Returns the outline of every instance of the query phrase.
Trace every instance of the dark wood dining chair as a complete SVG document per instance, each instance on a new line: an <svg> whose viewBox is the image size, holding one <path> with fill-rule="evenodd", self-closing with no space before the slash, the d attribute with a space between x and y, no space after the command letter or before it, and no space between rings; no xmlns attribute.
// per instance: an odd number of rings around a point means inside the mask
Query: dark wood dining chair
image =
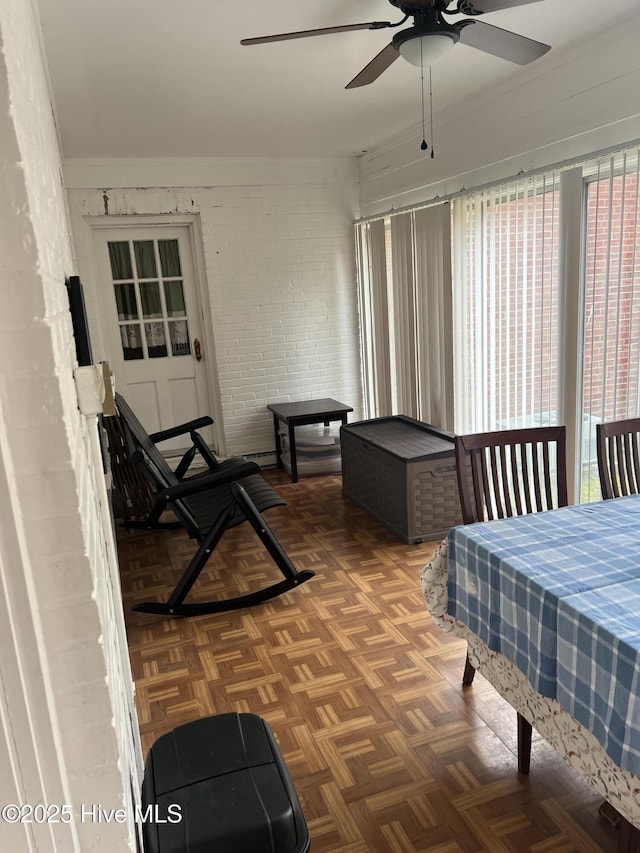
<svg viewBox="0 0 640 853"><path fill-rule="evenodd" d="M598 468L602 497L606 499L640 493L640 417L596 424L596 437Z"/></svg>
<svg viewBox="0 0 640 853"><path fill-rule="evenodd" d="M566 428L562 426L550 426L487 432L455 437L456 469L463 520L465 524L504 518L557 508L568 505L566 465ZM532 725L518 713L518 765L521 773L529 773ZM476 671L467 654L462 684L468 687L472 682Z"/></svg>

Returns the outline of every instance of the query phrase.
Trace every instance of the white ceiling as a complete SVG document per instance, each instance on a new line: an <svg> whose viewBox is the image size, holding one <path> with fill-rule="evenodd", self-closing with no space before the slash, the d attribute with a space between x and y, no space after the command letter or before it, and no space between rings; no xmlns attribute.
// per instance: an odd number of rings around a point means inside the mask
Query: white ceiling
<svg viewBox="0 0 640 853"><path fill-rule="evenodd" d="M400 58L372 85L347 91L344 86L389 42L394 30L350 32L248 47L239 45L240 38L375 20L400 21L401 13L386 0L37 0L61 137L64 157L319 157L356 155L413 126L421 119L420 71ZM485 16L485 21L552 45L552 51L536 63L558 62L562 53L591 40L601 27L617 24L628 14L638 14L638 0L546 0ZM530 71L458 43L451 54L433 69L434 110L437 115L511 77Z"/></svg>

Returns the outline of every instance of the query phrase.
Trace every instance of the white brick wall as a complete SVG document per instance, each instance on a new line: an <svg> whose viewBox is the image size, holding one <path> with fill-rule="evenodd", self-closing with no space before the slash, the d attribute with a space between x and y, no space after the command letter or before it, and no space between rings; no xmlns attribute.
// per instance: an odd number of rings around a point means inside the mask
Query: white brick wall
<svg viewBox="0 0 640 853"><path fill-rule="evenodd" d="M358 328L352 221L357 212L357 188L354 165L326 161L292 162L286 171L282 163L264 160L261 171L240 161L229 160L224 177L216 170L218 185L168 186L183 173L169 162L164 165L164 189L143 186L149 168L142 160L137 170L108 163L94 163L79 176L72 160L65 164L65 173L79 186L71 188L69 196L80 271L86 282L95 282L86 217L103 215L106 192L109 214L198 214L201 222L205 275L213 329L227 454L273 451L274 439L267 402L333 397L354 407L356 418L361 410ZM136 186L105 189L85 185L100 178L132 181ZM153 163L153 180L157 180L161 165ZM214 169L201 166L202 180ZM189 177L197 180L196 167L189 166ZM93 341L106 338L97 331Z"/></svg>
<svg viewBox="0 0 640 853"><path fill-rule="evenodd" d="M5 0L0 6L0 279L4 303L0 323L0 566L0 766L2 802L70 804L77 808L92 797L109 809L126 805L130 776L138 773L135 733L131 733L124 703L133 695L126 649L122 647L122 612L111 591L117 579L99 497L104 480L93 459L92 427L79 416L72 375L75 358L64 278L75 271L61 179L62 170L31 0ZM13 826L10 843L1 827L2 848L17 853L28 850L119 853L133 848L130 826L83 823L77 817L69 824Z"/></svg>

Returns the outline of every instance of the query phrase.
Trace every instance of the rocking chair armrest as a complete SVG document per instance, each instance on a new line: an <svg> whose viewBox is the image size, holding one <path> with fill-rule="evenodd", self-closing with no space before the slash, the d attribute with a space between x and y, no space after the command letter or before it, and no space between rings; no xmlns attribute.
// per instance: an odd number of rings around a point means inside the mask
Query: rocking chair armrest
<svg viewBox="0 0 640 853"><path fill-rule="evenodd" d="M254 462L245 462L223 471L207 473L162 489L153 494L153 500L168 503L174 500L183 498L200 492L236 481L260 472L259 466Z"/></svg>
<svg viewBox="0 0 640 853"><path fill-rule="evenodd" d="M154 444L176 437L213 424L214 420L208 416L202 417L168 429L149 434L149 437Z"/></svg>

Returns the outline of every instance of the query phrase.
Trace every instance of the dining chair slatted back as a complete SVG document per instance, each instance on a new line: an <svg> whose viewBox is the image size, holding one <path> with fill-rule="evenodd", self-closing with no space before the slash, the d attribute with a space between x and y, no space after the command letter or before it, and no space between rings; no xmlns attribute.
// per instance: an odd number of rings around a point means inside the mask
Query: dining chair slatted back
<svg viewBox="0 0 640 853"><path fill-rule="evenodd" d="M596 437L598 468L602 497L606 499L640 493L640 417L596 424Z"/></svg>
<svg viewBox="0 0 640 853"><path fill-rule="evenodd" d="M455 440L457 474L462 513L464 523L492 520L547 510L567 505L566 452L566 430L564 426L552 426L496 431L457 436Z"/></svg>
<svg viewBox="0 0 640 853"><path fill-rule="evenodd" d="M568 505L566 465L566 429L563 425L497 431L455 436L456 469L463 520L465 524L495 520L557 508ZM519 713L517 719L518 759L519 772L525 774L529 773L532 735L532 724ZM462 682L466 687L473 682L475 670L467 652Z"/></svg>

